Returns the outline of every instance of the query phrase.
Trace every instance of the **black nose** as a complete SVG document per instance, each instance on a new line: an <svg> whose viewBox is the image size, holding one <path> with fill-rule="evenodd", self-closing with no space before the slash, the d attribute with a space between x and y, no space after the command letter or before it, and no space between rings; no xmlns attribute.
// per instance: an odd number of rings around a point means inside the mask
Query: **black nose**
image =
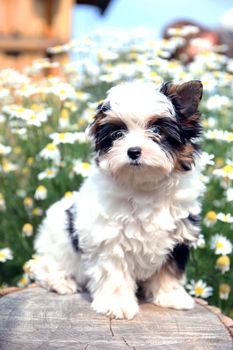
<svg viewBox="0 0 233 350"><path fill-rule="evenodd" d="M127 153L130 159L131 158L133 160L135 160L139 158L141 154L141 148L139 147L130 147L127 152Z"/></svg>

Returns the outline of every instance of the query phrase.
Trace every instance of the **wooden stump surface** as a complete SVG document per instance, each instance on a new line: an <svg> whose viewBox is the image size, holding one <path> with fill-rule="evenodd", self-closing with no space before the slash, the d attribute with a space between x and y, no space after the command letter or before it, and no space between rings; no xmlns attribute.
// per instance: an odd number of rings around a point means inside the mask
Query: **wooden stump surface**
<svg viewBox="0 0 233 350"><path fill-rule="evenodd" d="M55 293L51 293L41 288L34 288L15 292L4 296L0 300L0 350L48 350L52 349L81 350L116 350L121 349L130 350L175 350L179 349L192 350L233 350L232 339L229 332L217 315L209 310L206 306L198 304L190 311L180 311L162 308L149 304L141 304L139 313L132 321L120 320L111 320L101 315L96 314L90 307L90 301L87 294L79 294L62 296Z"/></svg>

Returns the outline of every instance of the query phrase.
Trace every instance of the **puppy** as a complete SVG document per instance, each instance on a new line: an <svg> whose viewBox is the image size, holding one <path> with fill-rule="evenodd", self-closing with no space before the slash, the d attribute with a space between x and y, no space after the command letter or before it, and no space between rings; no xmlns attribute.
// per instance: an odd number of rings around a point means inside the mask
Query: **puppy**
<svg viewBox="0 0 233 350"><path fill-rule="evenodd" d="M136 82L124 83L110 89L104 102L98 106L94 120L88 129L88 133L94 144L96 153L94 173L84 182L79 192L69 199L65 198L50 207L35 239L35 248L38 258L30 267L30 271L41 286L62 294L75 293L87 289L92 297L92 307L96 312L104 314L110 317L132 319L139 310L136 293L139 286L144 290L145 298L157 305L178 309L191 309L194 303L183 287L185 266L187 262L190 247L199 235L200 196L203 190L198 165L199 149L197 142L201 132L200 117L198 106L202 96L202 85L200 81L191 81L177 85L167 82L158 91L152 83Z"/></svg>

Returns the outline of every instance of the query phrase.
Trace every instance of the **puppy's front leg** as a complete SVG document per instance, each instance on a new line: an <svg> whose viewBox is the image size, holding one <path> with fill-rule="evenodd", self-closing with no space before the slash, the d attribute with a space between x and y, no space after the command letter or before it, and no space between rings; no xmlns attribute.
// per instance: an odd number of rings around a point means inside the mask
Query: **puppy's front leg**
<svg viewBox="0 0 233 350"><path fill-rule="evenodd" d="M183 254L182 258L184 261L184 255L188 253L188 248L184 244L176 247L176 259L172 258L157 272L145 283L146 297L151 300L155 304L160 306L167 307L177 309L190 309L194 307L194 301L192 297L186 292L183 286L183 282L185 277L184 272L184 267L179 260L178 254ZM179 263L177 265L177 259Z"/></svg>
<svg viewBox="0 0 233 350"><path fill-rule="evenodd" d="M139 309L135 294L136 285L125 265L123 265L120 260L112 258L108 261L100 261L96 263L94 268L91 269L91 278L89 282L89 289L93 298L92 307L96 312L104 314L111 318L122 319L132 319L138 311Z"/></svg>

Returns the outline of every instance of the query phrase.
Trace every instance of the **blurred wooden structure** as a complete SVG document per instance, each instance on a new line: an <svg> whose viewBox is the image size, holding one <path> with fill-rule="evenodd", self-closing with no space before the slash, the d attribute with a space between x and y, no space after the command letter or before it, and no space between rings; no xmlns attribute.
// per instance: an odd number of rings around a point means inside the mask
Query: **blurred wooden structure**
<svg viewBox="0 0 233 350"><path fill-rule="evenodd" d="M74 0L0 0L0 69L7 67L19 69L33 61L34 59L47 56L46 50L48 47L67 42L70 38L71 30L71 17Z"/></svg>
<svg viewBox="0 0 233 350"><path fill-rule="evenodd" d="M37 58L48 57L47 48L53 46L63 44L69 41L71 35L72 13L73 7L76 2L79 5L90 5L98 7L102 16L111 1L112 0L0 0L0 69L6 68L12 68L21 70L24 66L29 64Z"/></svg>

